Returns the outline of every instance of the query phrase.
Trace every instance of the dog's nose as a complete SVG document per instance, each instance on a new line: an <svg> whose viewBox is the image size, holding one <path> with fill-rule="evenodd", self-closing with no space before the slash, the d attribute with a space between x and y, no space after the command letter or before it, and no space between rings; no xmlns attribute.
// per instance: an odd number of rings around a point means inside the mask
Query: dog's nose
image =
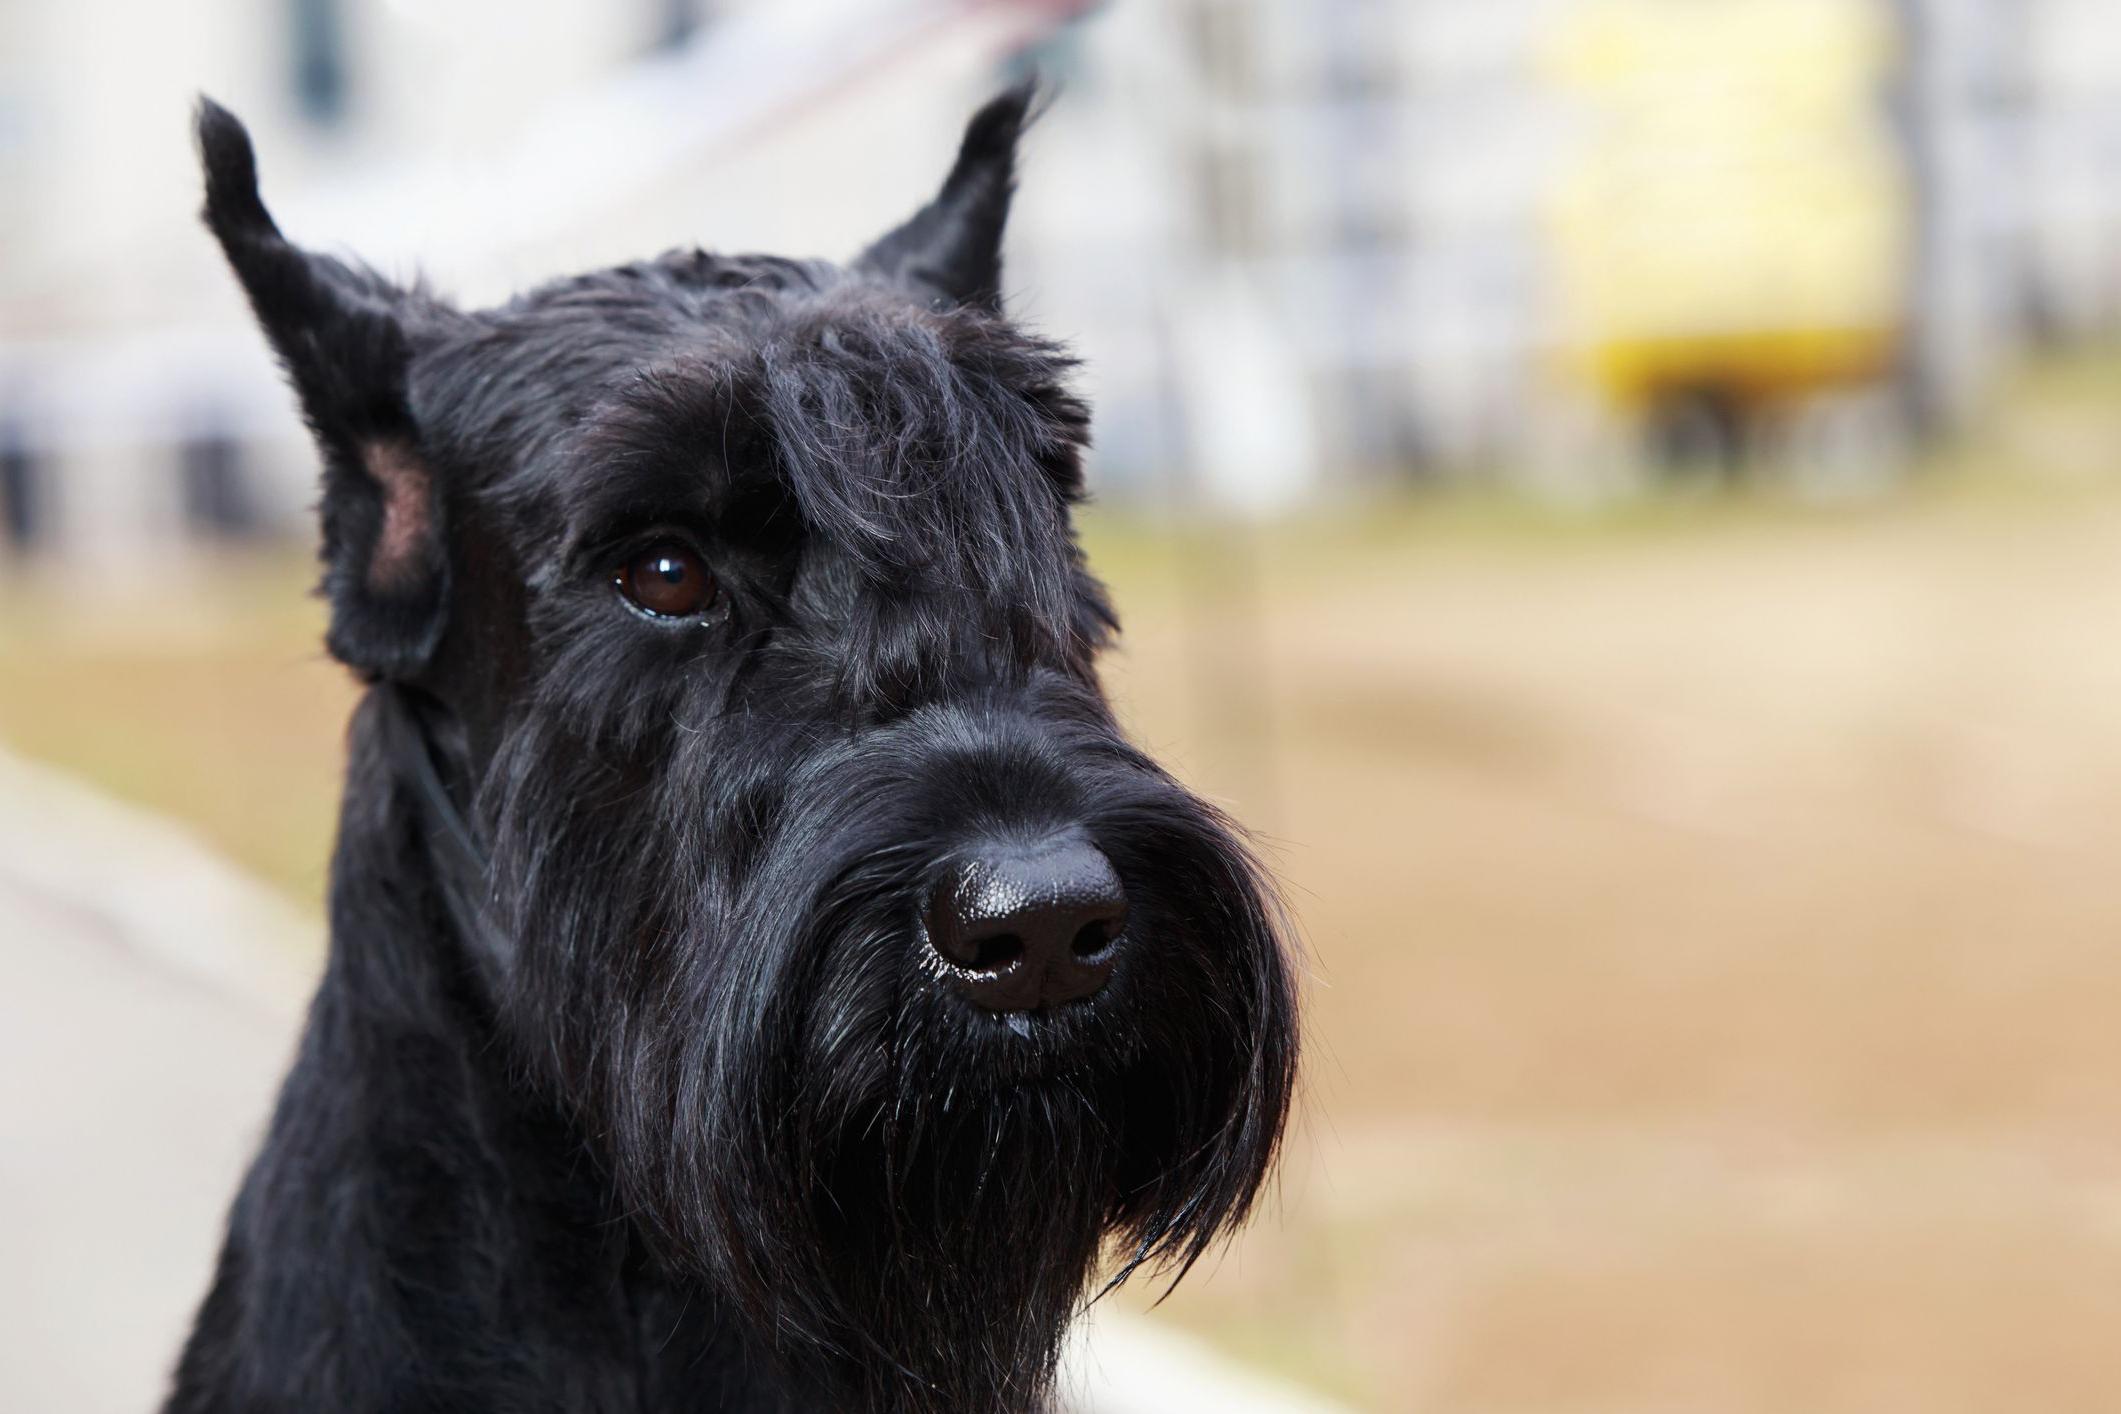
<svg viewBox="0 0 2121 1414"><path fill-rule="evenodd" d="M968 997L989 1010L1015 1013L1050 1007L1089 996L1102 988L1111 976L1127 911L1124 893L1110 860L1080 831L1072 830L1027 843L989 843L975 850L937 890L926 918L929 942L951 969Z"/></svg>

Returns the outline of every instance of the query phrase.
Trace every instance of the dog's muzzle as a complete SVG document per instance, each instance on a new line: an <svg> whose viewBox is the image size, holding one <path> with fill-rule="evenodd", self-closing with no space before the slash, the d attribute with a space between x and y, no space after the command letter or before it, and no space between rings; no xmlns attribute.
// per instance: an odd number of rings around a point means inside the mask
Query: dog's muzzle
<svg viewBox="0 0 2121 1414"><path fill-rule="evenodd" d="M1027 842L990 840L965 853L953 875L937 887L925 920L928 941L963 994L980 1006L1002 1014L1047 1010L1091 996L1109 981L1124 941L1127 906L1124 891L1109 858L1081 831L1072 829Z"/></svg>

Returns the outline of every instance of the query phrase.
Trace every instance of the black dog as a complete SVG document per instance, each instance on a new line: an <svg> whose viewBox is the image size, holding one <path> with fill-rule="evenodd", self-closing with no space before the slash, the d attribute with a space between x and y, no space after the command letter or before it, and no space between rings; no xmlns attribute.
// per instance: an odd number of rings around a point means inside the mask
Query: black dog
<svg viewBox="0 0 2121 1414"><path fill-rule="evenodd" d="M998 252L1030 92L1016 89L977 114L938 198L849 265L686 252L564 280L476 314L287 243L260 202L248 135L228 112L201 104L206 212L323 450L323 559L331 651L371 684L356 715L331 888L329 965L263 1148L246 1180L168 1407L174 1411L1025 1411L1047 1401L1060 1340L1111 1240L1119 1279L1145 1264L1182 1271L1242 1219L1269 1168L1290 1100L1296 1041L1292 986L1267 888L1230 826L1122 738L1093 668L1115 622L1071 530L1087 412L1065 387L1071 361L1003 317Z"/></svg>

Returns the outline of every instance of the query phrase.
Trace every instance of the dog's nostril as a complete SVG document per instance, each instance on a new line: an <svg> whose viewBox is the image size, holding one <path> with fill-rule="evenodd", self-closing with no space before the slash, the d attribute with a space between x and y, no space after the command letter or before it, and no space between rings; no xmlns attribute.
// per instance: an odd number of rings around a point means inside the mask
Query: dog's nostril
<svg viewBox="0 0 2121 1414"><path fill-rule="evenodd" d="M999 972L1017 961L1025 953L1022 939L1013 934L1005 933L979 940L976 944L971 962L972 971Z"/></svg>
<svg viewBox="0 0 2121 1414"><path fill-rule="evenodd" d="M1082 959L1092 958L1106 950L1116 936L1119 929L1118 920L1094 919L1081 927L1076 934L1071 949L1075 956Z"/></svg>

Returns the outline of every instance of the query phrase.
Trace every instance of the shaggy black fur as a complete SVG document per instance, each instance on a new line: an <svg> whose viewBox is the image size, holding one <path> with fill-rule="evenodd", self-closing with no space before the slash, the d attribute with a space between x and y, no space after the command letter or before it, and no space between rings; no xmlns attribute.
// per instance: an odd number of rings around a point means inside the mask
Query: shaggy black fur
<svg viewBox="0 0 2121 1414"><path fill-rule="evenodd" d="M1107 1243L1120 1278L1144 1264L1180 1272L1242 1219L1269 1169L1290 1099L1295 1050L1293 993L1270 892L1231 826L1123 739L1100 692L1093 663L1115 622L1073 539L1087 411L1066 388L1070 359L1001 315L998 248L1029 91L1017 89L982 110L938 199L849 266L688 251L558 282L481 313L286 243L258 198L250 140L228 112L201 104L206 210L324 452L323 555L331 650L372 685L356 715L331 889L329 966L263 1148L234 1205L218 1273L176 1374L170 1411L1021 1411L1044 1407L1063 1330L1090 1291ZM1112 982L1093 997L1033 1015L981 1011L936 972L921 907L972 844L1069 828L1085 831L1123 879L1130 909ZM698 617L651 620L614 592L613 567L674 540L711 565L721 596Z"/></svg>

